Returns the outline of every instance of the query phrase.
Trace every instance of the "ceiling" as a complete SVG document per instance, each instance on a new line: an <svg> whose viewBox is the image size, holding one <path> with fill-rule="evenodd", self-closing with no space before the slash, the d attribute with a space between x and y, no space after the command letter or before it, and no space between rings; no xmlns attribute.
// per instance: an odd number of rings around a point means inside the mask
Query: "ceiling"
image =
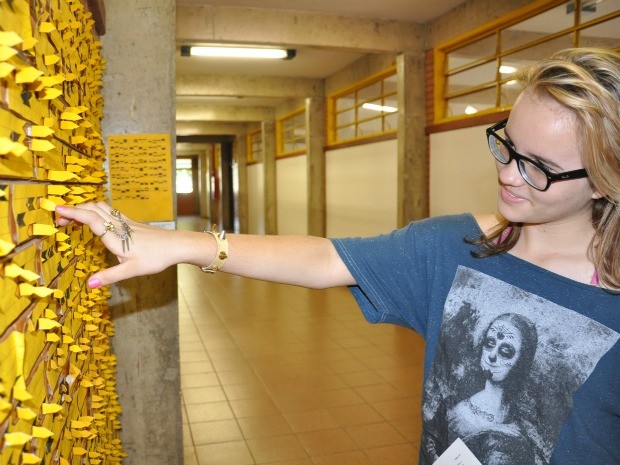
<svg viewBox="0 0 620 465"><path fill-rule="evenodd" d="M183 57L180 53L181 40L177 39L176 73L177 77L177 121L189 122L198 112L192 111L190 116L181 116L183 108L235 107L240 111L244 107L276 107L286 99L273 95L268 97L249 94L241 90L234 95L220 95L207 89L184 85L188 80L214 76L243 77L247 79L258 78L288 78L321 79L331 75L364 56L368 50L313 45L302 43L295 44L296 56L290 60L280 60L222 59L198 57ZM446 12L466 0L294 0L177 0L177 7L190 8L196 7L241 8L264 14L266 10L272 12L277 19L277 9L293 12L377 20L424 23ZM205 118L212 123L217 122L212 115ZM187 30L180 29L176 34L187 34ZM343 29L342 34L348 33Z"/></svg>
<svg viewBox="0 0 620 465"><path fill-rule="evenodd" d="M267 9L280 10L290 10L314 13L321 13L340 16L361 17L371 19L384 19L411 22L418 22L423 23L435 18L465 1L461 0L384 0L380 1L374 0L245 0L177 0L177 5L208 5Z"/></svg>

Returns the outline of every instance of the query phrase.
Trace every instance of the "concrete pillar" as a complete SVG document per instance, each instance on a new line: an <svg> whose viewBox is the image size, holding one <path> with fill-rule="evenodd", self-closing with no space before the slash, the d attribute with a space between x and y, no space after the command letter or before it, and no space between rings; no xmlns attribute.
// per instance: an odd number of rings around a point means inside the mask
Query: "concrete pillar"
<svg viewBox="0 0 620 465"><path fill-rule="evenodd" d="M276 172L276 146L275 125L275 121L263 121L261 127L262 132L263 154L264 184L265 226L265 234L277 234L277 195Z"/></svg>
<svg viewBox="0 0 620 465"><path fill-rule="evenodd" d="M424 60L423 52L418 54L402 54L397 57L398 97L398 189L397 196L398 214L397 223L398 227L402 227L412 221L428 217L428 164L425 137L425 126L426 122L425 113Z"/></svg>
<svg viewBox="0 0 620 465"><path fill-rule="evenodd" d="M167 465L183 463L178 334L178 304L176 267L154 276L135 278L112 287L113 297L110 302L116 334L113 340L113 348L118 357L117 386L123 413L121 439L128 457L122 462L126 465ZM175 0L106 0L107 32L102 38L103 55L107 62L103 91L106 115L103 121L103 135L131 133L169 133L171 142L175 142L174 109L175 83L174 55L175 47Z"/></svg>
<svg viewBox="0 0 620 465"><path fill-rule="evenodd" d="M306 140L308 191L308 234L321 237L326 237L326 193L325 162L324 99L315 97L306 99Z"/></svg>
<svg viewBox="0 0 620 465"><path fill-rule="evenodd" d="M238 206L239 232L244 234L248 233L249 218L248 191L247 151L247 140L246 135L235 137L234 147L237 162L239 190L238 193Z"/></svg>

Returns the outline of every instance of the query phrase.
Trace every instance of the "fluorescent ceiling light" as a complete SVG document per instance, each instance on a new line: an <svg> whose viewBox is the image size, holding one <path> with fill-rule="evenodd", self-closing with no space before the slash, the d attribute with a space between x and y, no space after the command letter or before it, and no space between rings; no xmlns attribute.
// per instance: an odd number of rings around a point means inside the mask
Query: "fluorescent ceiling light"
<svg viewBox="0 0 620 465"><path fill-rule="evenodd" d="M517 84L517 80L513 80L515 79L511 80L510 80L506 82L506 85L509 86L513 86Z"/></svg>
<svg viewBox="0 0 620 465"><path fill-rule="evenodd" d="M228 46L224 45L215 45L211 46L181 46L181 56L197 56L208 57L231 58L249 58L272 59L291 59L295 57L296 53L295 49L282 49L261 47Z"/></svg>
<svg viewBox="0 0 620 465"><path fill-rule="evenodd" d="M518 70L515 67L506 65L501 65L499 69L500 73L503 74L512 74L516 72Z"/></svg>
<svg viewBox="0 0 620 465"><path fill-rule="evenodd" d="M370 110L383 112L390 113L396 112L399 110L395 107L378 105L379 104L363 103L362 108Z"/></svg>
<svg viewBox="0 0 620 465"><path fill-rule="evenodd" d="M468 104L464 111L466 114L471 115L477 113L478 111L476 108Z"/></svg>

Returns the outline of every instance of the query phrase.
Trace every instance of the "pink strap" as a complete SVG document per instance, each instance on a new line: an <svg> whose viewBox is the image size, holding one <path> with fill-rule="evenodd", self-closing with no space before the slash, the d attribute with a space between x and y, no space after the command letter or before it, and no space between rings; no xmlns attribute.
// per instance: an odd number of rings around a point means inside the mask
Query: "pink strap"
<svg viewBox="0 0 620 465"><path fill-rule="evenodd" d="M599 285L599 281L598 274L597 270L595 269L593 274L591 280L590 284L598 286Z"/></svg>

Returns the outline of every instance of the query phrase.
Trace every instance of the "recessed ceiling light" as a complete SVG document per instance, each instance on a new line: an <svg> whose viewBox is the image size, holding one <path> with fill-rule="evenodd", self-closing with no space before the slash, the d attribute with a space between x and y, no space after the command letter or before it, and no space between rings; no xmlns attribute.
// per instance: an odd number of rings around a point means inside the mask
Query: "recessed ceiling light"
<svg viewBox="0 0 620 465"><path fill-rule="evenodd" d="M181 46L181 56L188 56L216 57L223 58L248 58L271 59L290 59L294 58L296 54L296 50L292 49L285 49L262 47L231 46L223 45L202 45L200 46Z"/></svg>

